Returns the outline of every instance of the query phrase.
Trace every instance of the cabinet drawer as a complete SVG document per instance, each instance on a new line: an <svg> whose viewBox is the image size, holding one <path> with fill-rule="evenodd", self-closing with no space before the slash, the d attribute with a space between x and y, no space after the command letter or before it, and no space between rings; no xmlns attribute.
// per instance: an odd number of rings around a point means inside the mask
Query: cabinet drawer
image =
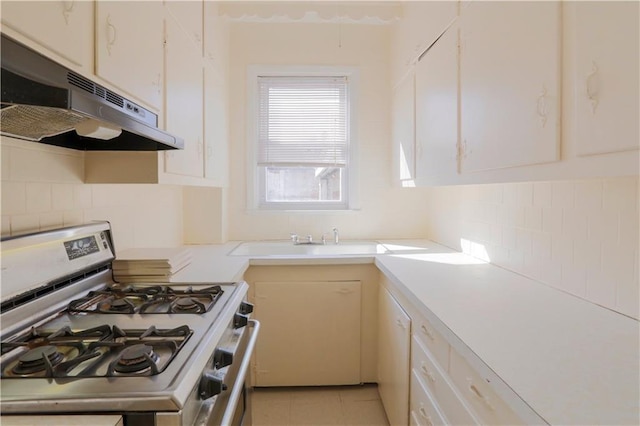
<svg viewBox="0 0 640 426"><path fill-rule="evenodd" d="M474 424L479 423L473 413L465 404L459 394L444 371L438 366L429 350L425 348L414 335L412 343L412 361L413 373L419 380L429 393L435 400L437 405L444 416L453 424Z"/></svg>
<svg viewBox="0 0 640 426"><path fill-rule="evenodd" d="M449 355L450 347L447 341L438 333L430 322L421 316L417 316L414 329L414 334L434 356L439 365L444 371L448 371L449 361Z"/></svg>
<svg viewBox="0 0 640 426"><path fill-rule="evenodd" d="M498 424L511 425L524 424L523 420L518 417L505 401L500 398L487 382L476 370L472 368L466 360L459 354L452 350L450 360L450 375L454 384L460 391L465 399L477 414L484 424L500 425Z"/></svg>
<svg viewBox="0 0 640 426"><path fill-rule="evenodd" d="M447 425L449 423L441 413L429 392L423 385L418 377L419 373L415 370L413 370L411 380L411 398L410 402L411 422L421 426Z"/></svg>

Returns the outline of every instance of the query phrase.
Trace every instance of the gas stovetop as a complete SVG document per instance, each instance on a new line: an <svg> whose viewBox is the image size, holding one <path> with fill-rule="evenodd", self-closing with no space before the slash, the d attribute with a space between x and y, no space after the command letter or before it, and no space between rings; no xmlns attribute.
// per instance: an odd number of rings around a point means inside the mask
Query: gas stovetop
<svg viewBox="0 0 640 426"><path fill-rule="evenodd" d="M161 373L172 360L194 332L186 325L171 329L158 329L153 326L146 329L123 329L105 324L97 327L75 331L68 325L50 333L46 328L35 328L12 340L0 343L3 362L1 368L2 378L32 378L36 377L61 378L149 376Z"/></svg>
<svg viewBox="0 0 640 426"><path fill-rule="evenodd" d="M113 279L110 265L115 256L109 223L102 222L2 241L2 310L0 314L0 409L5 413L129 411L134 412L175 412L182 410L195 389L212 353L222 336L236 325L240 305L246 296L247 284L241 281L234 283L151 283L139 284L117 283Z"/></svg>
<svg viewBox="0 0 640 426"><path fill-rule="evenodd" d="M85 296L69 303L67 312L71 314L91 314L95 313L106 314L202 314L210 310L223 293L221 286L217 285L205 288L195 289L188 287L186 289L174 288L164 285L136 286L132 285L124 287L107 287L103 289L90 292Z"/></svg>

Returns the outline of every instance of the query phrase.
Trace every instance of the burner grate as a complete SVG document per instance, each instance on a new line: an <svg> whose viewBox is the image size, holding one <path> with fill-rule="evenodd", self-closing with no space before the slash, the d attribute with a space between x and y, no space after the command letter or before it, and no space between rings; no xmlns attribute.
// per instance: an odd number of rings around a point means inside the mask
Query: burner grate
<svg viewBox="0 0 640 426"><path fill-rule="evenodd" d="M68 326L51 333L33 329L16 341L1 342L2 351L1 368L3 378L17 377L26 378L39 377L64 378L131 376L150 376L158 374L165 369L192 334L192 330L186 325L171 329L158 329L154 326L144 329L122 329L116 326L103 326L73 332Z"/></svg>
<svg viewBox="0 0 640 426"><path fill-rule="evenodd" d="M165 286L136 287L132 286L123 288L109 287L96 291L92 291L83 297L70 302L67 309L69 314L90 314L94 313L105 314L201 314L208 313L224 292L219 284L207 288L195 290L189 286L185 291Z"/></svg>

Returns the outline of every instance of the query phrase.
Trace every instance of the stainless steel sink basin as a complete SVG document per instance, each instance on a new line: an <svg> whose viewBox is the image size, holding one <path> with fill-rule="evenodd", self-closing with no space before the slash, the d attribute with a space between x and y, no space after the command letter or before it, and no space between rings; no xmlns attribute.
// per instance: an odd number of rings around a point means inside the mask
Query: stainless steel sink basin
<svg viewBox="0 0 640 426"><path fill-rule="evenodd" d="M257 241L255 242L244 242L240 244L229 253L229 255L236 256L254 256L258 257L310 256L356 255L379 254L390 253L384 245L376 241L342 241L338 244L329 243L325 244L301 244L295 245L289 241Z"/></svg>

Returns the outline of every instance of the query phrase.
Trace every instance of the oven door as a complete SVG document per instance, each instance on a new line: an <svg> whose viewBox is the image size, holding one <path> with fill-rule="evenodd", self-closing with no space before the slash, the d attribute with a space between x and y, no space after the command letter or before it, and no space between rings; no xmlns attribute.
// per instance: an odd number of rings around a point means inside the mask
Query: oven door
<svg viewBox="0 0 640 426"><path fill-rule="evenodd" d="M251 358L259 332L260 322L252 319L247 322L251 333L245 333L234 354L234 363L227 368L223 382L226 386L225 390L216 396L205 417L198 420L197 425L218 426L251 426L250 387L247 382L247 375Z"/></svg>

